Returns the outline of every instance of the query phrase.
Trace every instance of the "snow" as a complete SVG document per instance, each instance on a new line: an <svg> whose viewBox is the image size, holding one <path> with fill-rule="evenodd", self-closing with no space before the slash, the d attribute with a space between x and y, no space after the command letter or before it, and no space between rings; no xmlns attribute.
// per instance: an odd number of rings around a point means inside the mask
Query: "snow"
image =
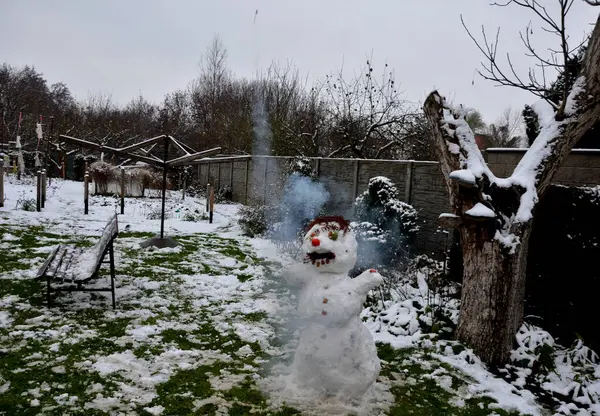
<svg viewBox="0 0 600 416"><path fill-rule="evenodd" d="M495 218L496 215L493 210L481 203L477 203L471 208L465 212L465 214L474 217L491 218Z"/></svg>
<svg viewBox="0 0 600 416"><path fill-rule="evenodd" d="M471 170L465 169L460 169L462 170L457 170L452 172L449 174L449 178L456 180L460 182L469 184L474 185L476 184L476 180L475 176L472 172Z"/></svg>
<svg viewBox="0 0 600 416"><path fill-rule="evenodd" d="M182 248L163 250L140 250L138 243L142 239L123 235L116 240L117 274L117 310L113 311L106 300L91 300L89 294L65 294L70 301L64 308L48 309L22 295L13 294L0 296L0 353L24 353L22 367L14 370L17 374L31 371L49 376L44 382L35 381L22 392L26 403L42 412L80 413L85 409L114 414L131 414L141 409L150 414L170 414L166 404L153 403L158 394L158 387L180 372L238 360L240 374L224 369L209 376L210 397L193 398L197 413L205 404L214 404L221 414L227 414L232 404L222 393L240 387L248 379L258 381L268 356L280 357L291 352L273 343L277 325L281 325L298 298L293 294L271 288L287 258L269 240L243 237L236 223L239 205L217 204L213 224L203 221L188 221L171 214L165 222L166 234L180 239L196 237L199 233L237 240L246 247L243 255L235 257L220 255L218 240L210 252L199 246L192 260L183 265L192 271L184 273L156 263L151 276L129 277L125 271L157 256L180 256ZM547 373L540 381L543 390L577 397L570 402L565 399L555 410L555 414L567 415L574 402L590 405L581 414L600 414L600 367L596 356L581 343L564 349L540 328L524 325L517 338L518 347L513 351L513 361L529 363L523 367L508 367L515 381L494 374L467 348L455 353L458 342L437 340L422 328L435 324L429 311L442 309L452 322L457 323L459 301L455 298L441 300L432 289L429 278L436 274L432 271L418 268L409 284L397 283L390 299L362 310L359 315L376 342L389 344L398 350L410 349L409 363L419 365L435 383L451 395L450 404L466 406L470 398L493 398L496 402L489 407L533 415L544 415L541 402L525 387L528 375L539 361L538 349L548 344L554 347L556 371ZM33 184L6 178L6 206L0 209L0 224L10 230L0 238L1 249L16 247L21 230L33 225L44 227L44 231L61 237L39 236L38 263L55 244L74 238L95 244L107 221L118 208L118 199L91 196L90 215L83 215L83 195L81 183L54 180L49 188L46 208L40 213L15 210L16 199L32 193ZM160 203L159 199L128 199L124 215L119 215L119 228L137 232L157 233L160 221L146 217ZM80 374L93 374L93 382L83 388L89 400L71 394L49 377L68 378L74 369ZM389 402L395 379L380 375L371 398L374 414L384 414L383 405ZM119 335L111 336L117 350L105 351L100 343L91 353L73 359L70 352L79 350L79 345L109 339L105 334L114 324L126 322ZM196 331L206 323L224 338L233 333L241 341L234 346L229 339L221 345L203 345ZM181 202L174 191L167 200L168 213L183 207L203 210L204 201L189 197ZM32 278L38 266L26 258L29 269L0 272L0 281ZM100 314L104 327L92 321L82 325L68 316L91 311ZM10 382L10 376L0 371L0 394L10 393L21 386ZM173 341L164 341L165 333L182 333L193 346L187 349ZM517 244L510 233L503 235L499 229L496 236L506 245ZM243 318L258 311L269 318L255 322ZM26 350L28 343L44 345L40 350ZM265 356L256 356L254 344L265 350ZM465 382L462 388L453 387L456 376ZM157 349L151 355L139 354L142 348ZM127 259L125 250L136 252L136 259ZM410 374L401 383L417 382ZM322 404L322 415L331 410L328 404ZM475 213L486 213L484 207L475 206ZM242 273L252 277L242 282L238 277ZM322 249L337 249L324 241ZM27 313L26 319L17 318L22 310ZM259 258L271 263L267 268ZM448 330L442 324L438 333Z"/></svg>
<svg viewBox="0 0 600 416"><path fill-rule="evenodd" d="M577 107L576 98L584 91L585 77L579 77L574 84L565 104L565 112L566 118L560 122L555 120L555 111L551 104L543 100L538 101L531 106L539 117L540 133L529 149L525 153L510 177L505 179L496 177L489 169L475 141L474 135L464 118L465 109L461 107L453 108L443 101L444 108L442 120L442 128L446 130L450 137L455 137L459 143L447 142L450 151L459 157L460 169L450 173L450 178L459 180L466 183L475 184L485 176L490 183L502 188L507 188L518 186L524 190L520 198L520 203L517 211L513 217L508 218L504 217L500 222L501 228L496 234L496 238L514 252L519 240L509 232L515 224L529 222L532 218L532 211L538 201L537 188L540 170L544 161L552 154L557 138L566 124L572 121L570 117L575 115ZM493 205L494 201L488 201Z"/></svg>

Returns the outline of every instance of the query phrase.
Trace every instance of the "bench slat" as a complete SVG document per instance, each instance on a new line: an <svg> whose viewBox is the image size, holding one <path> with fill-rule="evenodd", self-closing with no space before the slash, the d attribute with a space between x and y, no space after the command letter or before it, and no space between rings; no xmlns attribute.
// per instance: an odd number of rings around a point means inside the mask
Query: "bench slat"
<svg viewBox="0 0 600 416"><path fill-rule="evenodd" d="M57 271L60 267L67 252L69 248L68 246L61 245L55 257L48 268L46 272L46 276L51 277L55 275Z"/></svg>
<svg viewBox="0 0 600 416"><path fill-rule="evenodd" d="M59 243L52 251L38 270L38 271L35 276L35 279L38 279L46 275L47 270L54 259L61 246Z"/></svg>
<svg viewBox="0 0 600 416"><path fill-rule="evenodd" d="M55 280L67 281L71 281L67 274L72 264L77 261L78 258L81 254L83 250L79 247L68 247L68 250L61 263L60 267L55 274L54 277Z"/></svg>

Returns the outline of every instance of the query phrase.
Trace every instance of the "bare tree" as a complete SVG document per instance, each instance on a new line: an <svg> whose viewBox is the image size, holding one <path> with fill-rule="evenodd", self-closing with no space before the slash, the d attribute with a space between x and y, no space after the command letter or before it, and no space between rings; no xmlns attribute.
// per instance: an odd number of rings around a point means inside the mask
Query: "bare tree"
<svg viewBox="0 0 600 416"><path fill-rule="evenodd" d="M521 135L523 126L521 113L517 110L510 107L507 107L498 118L495 122L488 125L485 130L485 133L489 138L493 147L519 147L523 145L525 140L525 138Z"/></svg>
<svg viewBox="0 0 600 416"><path fill-rule="evenodd" d="M514 4L531 11L542 23L542 28L545 32L555 35L558 39L559 49L550 48L548 56L544 55L537 50L532 43L531 35L533 31L531 24L519 33L522 42L526 50L525 55L534 58L536 62L529 70L526 77L519 74L512 61L510 54L506 54L507 66L503 65L498 58L498 50L500 29L497 30L494 41L490 41L483 26L482 30L483 43L479 42L468 29L461 15L461 21L465 29L484 56L482 67L478 72L484 79L492 81L498 85L514 87L528 91L545 100L554 107L559 118L564 115L566 100L571 83L569 78L570 74L567 65L571 56L575 55L587 39L573 46L569 44L569 38L566 32L566 18L575 0L557 0L560 9L558 18L554 18L545 6L541 5L540 0L508 0L503 3L492 3L496 6L504 7ZM548 97L548 71L554 71L566 77L559 102Z"/></svg>
<svg viewBox="0 0 600 416"><path fill-rule="evenodd" d="M424 105L425 112L433 128L440 165L446 179L453 215L443 217L447 225L458 228L462 247L464 268L460 317L457 333L458 339L467 344L487 363L501 365L508 361L516 333L522 322L525 290L525 277L529 237L537 203L549 186L553 176L575 143L600 120L600 17L589 40L581 71L570 89L563 92L561 101L547 104L542 101L533 106L540 118L540 133L508 179L497 178L488 168L475 143L473 134L464 119L464 112L459 108L453 108L435 91L429 95ZM501 84L528 90L547 101L533 75L525 81L516 74L509 60L509 68L514 78L508 78L496 58L497 46L486 44L481 49L486 59L482 76ZM559 0L560 12L555 20L538 3L532 0L510 2L533 12L559 36L562 64L566 63L573 50L568 46L564 28L564 21L573 1ZM546 64L539 56L536 63ZM558 66L560 72L568 69Z"/></svg>
<svg viewBox="0 0 600 416"><path fill-rule="evenodd" d="M223 132L220 128L224 121L227 104L223 97L231 86L231 75L227 63L227 50L219 36L215 35L211 43L207 48L200 61L200 76L191 82L189 89L194 120L200 133L199 142L195 144L199 148L204 148L224 143Z"/></svg>
<svg viewBox="0 0 600 416"><path fill-rule="evenodd" d="M359 74L349 81L345 78L342 69L336 75L327 77L324 85L325 100L328 107L329 121L332 128L329 139L330 152L326 156L331 157L347 156L361 158L381 157L403 143L415 137L415 132L409 129L414 125L412 121L420 112L412 107L402 98L402 94L397 88L394 72L385 64L382 73L378 78L375 74L372 60L367 60L366 65Z"/></svg>

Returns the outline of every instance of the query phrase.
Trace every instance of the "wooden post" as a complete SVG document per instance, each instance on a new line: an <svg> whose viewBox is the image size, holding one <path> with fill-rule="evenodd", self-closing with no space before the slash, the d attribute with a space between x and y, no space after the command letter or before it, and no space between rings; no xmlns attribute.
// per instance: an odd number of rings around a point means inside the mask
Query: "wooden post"
<svg viewBox="0 0 600 416"><path fill-rule="evenodd" d="M210 203L209 206L209 223L213 223L214 202L215 195L214 194L214 187L212 186L210 186L209 198L208 198Z"/></svg>
<svg viewBox="0 0 600 416"><path fill-rule="evenodd" d="M120 205L121 211L120 209L122 215L124 214L125 198L125 168L121 166L121 181L120 186L121 184L120 195Z"/></svg>
<svg viewBox="0 0 600 416"><path fill-rule="evenodd" d="M36 208L37 212L41 212L41 171L37 171L36 175L37 179L36 194Z"/></svg>
<svg viewBox="0 0 600 416"><path fill-rule="evenodd" d="M234 163L232 160L231 164L230 175L230 185L233 195L233 189L234 171Z"/></svg>
<svg viewBox="0 0 600 416"><path fill-rule="evenodd" d="M42 169L41 176L41 208L45 208L46 197L47 183L47 173L46 169Z"/></svg>
<svg viewBox="0 0 600 416"><path fill-rule="evenodd" d="M315 158L315 166L316 176L319 177L320 177L321 169L321 158L319 157L317 158Z"/></svg>
<svg viewBox="0 0 600 416"><path fill-rule="evenodd" d="M406 179L405 194L404 198L406 203L409 204L411 203L412 186L413 166L414 162L410 160L407 164Z"/></svg>
<svg viewBox="0 0 600 416"><path fill-rule="evenodd" d="M358 183L360 167L360 161L361 160L357 159L354 161L353 182L353 191L352 202L354 206L354 204L358 195Z"/></svg>
<svg viewBox="0 0 600 416"><path fill-rule="evenodd" d="M4 161L3 156L0 156L0 207L4 207Z"/></svg>
<svg viewBox="0 0 600 416"><path fill-rule="evenodd" d="M84 214L86 215L88 214L89 200L89 175L87 171L85 171L84 178Z"/></svg>
<svg viewBox="0 0 600 416"><path fill-rule="evenodd" d="M211 186L210 183L207 183L206 192L206 211L209 212L209 202L210 190Z"/></svg>

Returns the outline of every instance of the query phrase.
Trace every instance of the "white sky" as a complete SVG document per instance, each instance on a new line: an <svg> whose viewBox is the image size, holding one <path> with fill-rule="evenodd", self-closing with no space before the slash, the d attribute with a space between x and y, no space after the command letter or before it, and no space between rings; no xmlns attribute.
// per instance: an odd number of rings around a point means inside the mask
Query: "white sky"
<svg viewBox="0 0 600 416"><path fill-rule="evenodd" d="M198 74L198 60L216 33L221 37L229 53L229 65L235 74L249 77L275 60L285 64L289 60L311 81L339 69L342 64L349 75L360 67L372 52L378 69L386 62L396 70L396 78L409 101L421 102L434 87L455 102L479 109L488 123L494 121L507 106L520 107L536 98L524 92L506 87L497 87L475 75L481 56L461 26L460 17L462 13L468 26L479 36L482 23L491 35L501 26L500 46L502 53L509 52L523 76L531 62L524 54L517 33L532 19L534 23L534 36L541 50L558 45L554 39L541 31L533 15L517 6L493 7L485 0L168 0L56 0L52 1L18 0L0 0L0 59L12 65L33 65L51 82L64 81L78 99L85 99L89 93L103 92L123 105L138 94L159 103L166 92L185 87ZM580 42L596 20L599 9L585 5L582 0L576 0L569 21L573 44ZM553 10L557 0L537 0ZM259 13L254 24L255 9Z"/></svg>

